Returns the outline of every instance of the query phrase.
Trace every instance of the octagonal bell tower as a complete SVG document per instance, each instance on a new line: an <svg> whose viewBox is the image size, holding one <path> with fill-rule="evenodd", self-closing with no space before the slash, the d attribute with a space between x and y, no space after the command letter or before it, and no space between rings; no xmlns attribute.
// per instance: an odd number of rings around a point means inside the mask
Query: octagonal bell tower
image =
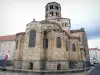
<svg viewBox="0 0 100 75"><path fill-rule="evenodd" d="M48 3L45 7L45 19L48 20L55 19L56 18L60 18L61 16L61 7L59 3L53 2Z"/></svg>

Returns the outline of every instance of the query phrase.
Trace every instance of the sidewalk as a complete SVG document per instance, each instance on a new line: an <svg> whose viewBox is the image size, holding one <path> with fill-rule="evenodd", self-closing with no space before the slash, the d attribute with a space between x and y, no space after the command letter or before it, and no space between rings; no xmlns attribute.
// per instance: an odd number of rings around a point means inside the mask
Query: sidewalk
<svg viewBox="0 0 100 75"><path fill-rule="evenodd" d="M82 72L87 71L92 68L90 67L89 67L85 69L75 69L63 70L32 70L20 69L16 69L12 67L14 66L10 66L8 67L4 67L9 70L14 70L27 71L40 72L66 72L64 71L69 72Z"/></svg>
<svg viewBox="0 0 100 75"><path fill-rule="evenodd" d="M34 73L39 74L39 73L42 74L40 73L47 74L52 74L56 75L54 74L67 75L86 75L86 71L85 73L83 69L79 69L67 70L31 70L19 69L15 69L11 66L9 67L4 67L7 68L8 74L9 72L9 71L13 73L27 73L27 75L28 75L28 73L36 74Z"/></svg>

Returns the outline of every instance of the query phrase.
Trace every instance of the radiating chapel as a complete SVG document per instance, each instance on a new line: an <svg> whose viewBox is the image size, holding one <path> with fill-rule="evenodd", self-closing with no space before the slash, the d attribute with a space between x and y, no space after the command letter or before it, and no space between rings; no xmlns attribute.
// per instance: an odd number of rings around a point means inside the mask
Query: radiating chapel
<svg viewBox="0 0 100 75"><path fill-rule="evenodd" d="M71 28L71 21L69 18L65 18L61 16L61 6L59 3L55 2L49 2L51 3L47 3L47 4L45 7L45 20L37 21L34 18L32 22L31 22L26 25L26 29L25 32L17 33L16 35L17 37L16 42L15 59L14 67L17 68L36 70L46 69L49 70L53 69L58 70L65 70L70 68L70 64L73 63L76 68L78 68L82 67L82 61L87 60L85 61L89 61L88 46L86 33L84 29L85 28L81 28L76 30L70 30Z"/></svg>

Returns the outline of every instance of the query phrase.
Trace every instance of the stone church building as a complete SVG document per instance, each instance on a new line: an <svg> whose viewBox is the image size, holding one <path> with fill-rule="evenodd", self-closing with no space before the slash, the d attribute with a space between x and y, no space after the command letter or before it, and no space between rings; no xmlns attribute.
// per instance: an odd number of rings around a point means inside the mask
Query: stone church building
<svg viewBox="0 0 100 75"><path fill-rule="evenodd" d="M57 70L65 70L70 68L70 64L73 63L75 68L79 68L82 67L82 61L87 60L85 61L89 61L88 46L86 33L84 29L84 28L79 29L75 30L70 30L71 26L71 20L68 18L63 18L61 15L61 7L59 3L53 2L49 2L45 7L45 20L37 21L34 18L32 22L31 22L26 25L26 29L25 32L17 33L16 36L17 37L16 42L15 59L14 68L18 68L25 69L30 70L28 69L35 70L39 70L43 69L50 70L52 69Z"/></svg>

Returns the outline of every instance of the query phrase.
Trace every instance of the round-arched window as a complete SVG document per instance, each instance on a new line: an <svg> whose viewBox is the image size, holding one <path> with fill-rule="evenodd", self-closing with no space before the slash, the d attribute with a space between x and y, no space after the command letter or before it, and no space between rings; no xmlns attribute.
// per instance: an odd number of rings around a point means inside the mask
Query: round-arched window
<svg viewBox="0 0 100 75"><path fill-rule="evenodd" d="M72 45L72 50L75 51L76 51L76 47L74 42Z"/></svg>
<svg viewBox="0 0 100 75"><path fill-rule="evenodd" d="M36 31L35 30L31 30L30 32L29 43L29 47L35 47L36 34Z"/></svg>
<svg viewBox="0 0 100 75"><path fill-rule="evenodd" d="M56 42L57 48L61 48L61 38L59 37L57 37Z"/></svg>

